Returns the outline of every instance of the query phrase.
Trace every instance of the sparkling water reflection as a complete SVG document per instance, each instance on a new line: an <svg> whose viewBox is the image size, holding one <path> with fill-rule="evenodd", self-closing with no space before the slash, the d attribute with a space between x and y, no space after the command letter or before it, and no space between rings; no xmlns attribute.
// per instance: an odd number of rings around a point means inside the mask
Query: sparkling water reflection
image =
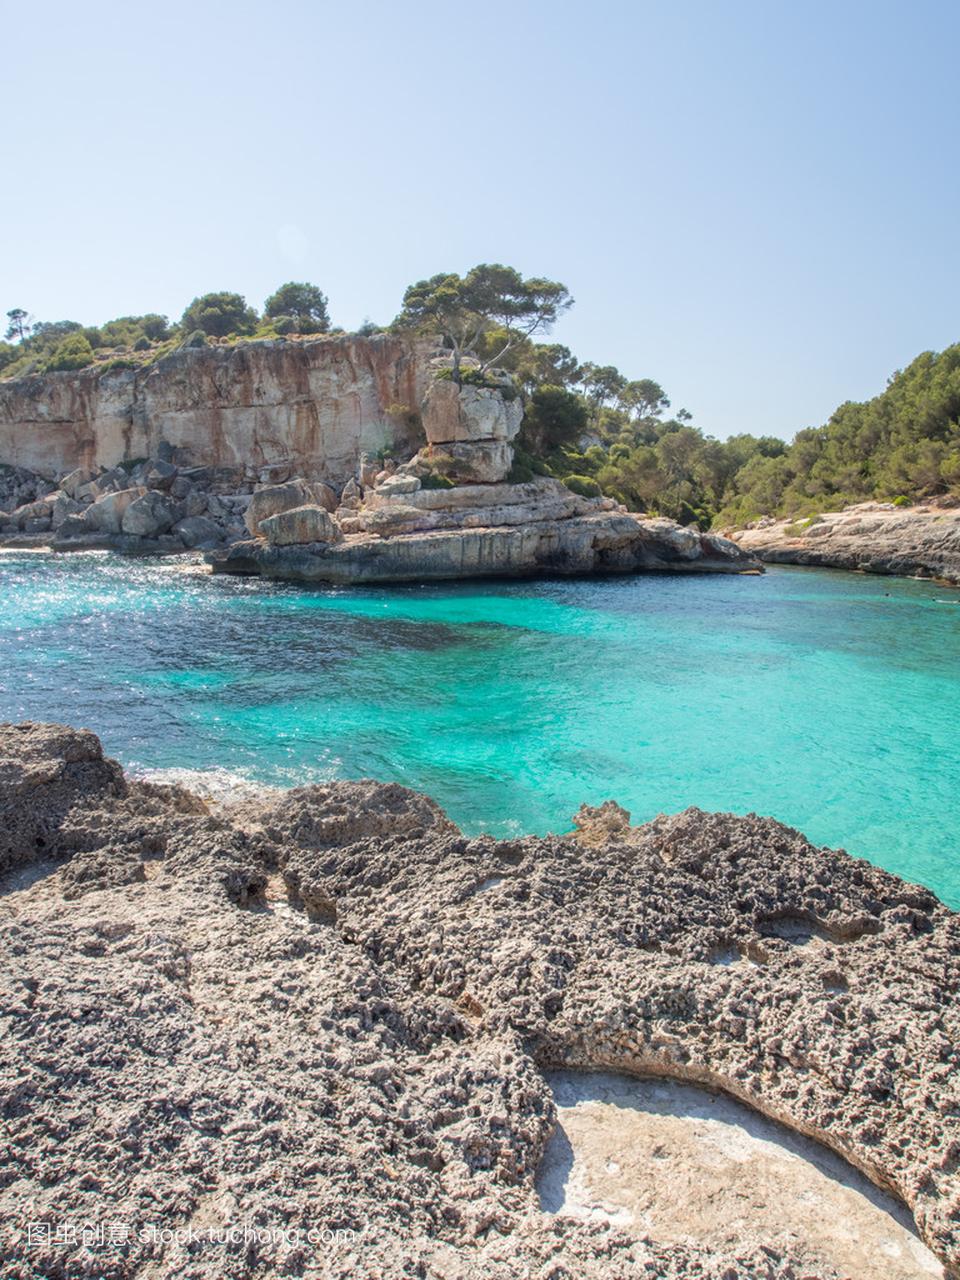
<svg viewBox="0 0 960 1280"><path fill-rule="evenodd" d="M775 815L822 843L847 847L960 903L960 867L955 840L960 785L960 592L922 583L809 570L776 569L762 577L659 577L524 584L465 584L372 590L310 589L187 573L180 564L124 561L107 555L0 555L0 718L59 719L93 728L128 769L221 768L276 785L363 775L396 780L432 794L468 832L516 833L567 829L577 805L615 797L639 820L690 806Z"/></svg>

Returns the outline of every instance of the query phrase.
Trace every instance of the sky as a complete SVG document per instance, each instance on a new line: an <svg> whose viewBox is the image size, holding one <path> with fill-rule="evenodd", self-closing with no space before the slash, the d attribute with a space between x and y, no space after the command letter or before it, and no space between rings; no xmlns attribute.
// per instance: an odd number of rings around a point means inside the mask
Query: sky
<svg viewBox="0 0 960 1280"><path fill-rule="evenodd" d="M154 310L176 319L194 296L212 290L237 290L256 306L286 279L313 281L327 293L335 325L392 320L409 282L494 261L565 282L577 302L553 333L583 360L615 364L631 378L654 377L703 430L720 438L743 431L784 436L825 421L840 402L872 396L918 353L960 340L960 78L956 70L960 9L955 0L822 0L486 1L481 5L329 1L79 4L3 5L5 118L0 145L0 311L22 306L40 319L93 323Z"/></svg>

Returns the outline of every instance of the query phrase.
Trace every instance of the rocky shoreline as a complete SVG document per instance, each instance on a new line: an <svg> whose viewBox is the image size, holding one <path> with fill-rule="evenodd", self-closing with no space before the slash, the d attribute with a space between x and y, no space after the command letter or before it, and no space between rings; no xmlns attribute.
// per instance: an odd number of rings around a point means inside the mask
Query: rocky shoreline
<svg viewBox="0 0 960 1280"><path fill-rule="evenodd" d="M866 502L835 512L829 512L801 521L766 518L741 530L728 531L727 536L744 550L766 562L818 566L889 575L926 577L960 584L960 506L931 503L905 507L888 503Z"/></svg>
<svg viewBox="0 0 960 1280"><path fill-rule="evenodd" d="M54 551L109 549L137 557L204 550L214 572L337 584L371 584L493 577L523 577L660 571L759 572L760 562L732 541L663 519L631 513L607 497L583 497L552 477L534 476L518 481L513 477L515 440L524 411L508 375L490 370L483 385L453 383L446 358L431 362L431 377L420 408L426 444L405 460L361 457L355 474L340 486L318 457L312 477L274 466L256 482L241 468L180 466L167 458L147 459L96 472L80 468L52 482L17 468L0 473L0 546L51 546Z"/></svg>
<svg viewBox="0 0 960 1280"><path fill-rule="evenodd" d="M560 1068L660 1076L717 1089L827 1145L908 1206L924 1241L955 1275L960 1267L960 918L928 892L767 819L690 811L634 828L616 804L579 812L570 837L465 838L432 801L398 786L359 781L308 787L216 808L181 788L129 781L88 731L31 724L0 727L0 937L7 974L0 1053L4 1125L0 1148L0 1257L11 1280L100 1274L108 1280L218 1280L225 1275L518 1277L787 1277L836 1276L810 1241L736 1237L727 1249L658 1239L656 1229L543 1213L534 1180L558 1113L543 1073ZM28 1228L90 1220L130 1229L118 1245L89 1248ZM230 1241L215 1233L247 1224L256 1232ZM320 1244L305 1242L307 1229L326 1231Z"/></svg>

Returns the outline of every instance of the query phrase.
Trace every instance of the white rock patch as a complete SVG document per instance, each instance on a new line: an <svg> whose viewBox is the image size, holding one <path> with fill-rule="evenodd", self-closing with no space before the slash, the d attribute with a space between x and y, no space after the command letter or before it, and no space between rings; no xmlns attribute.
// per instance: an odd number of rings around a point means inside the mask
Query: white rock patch
<svg viewBox="0 0 960 1280"><path fill-rule="evenodd" d="M917 1237L908 1211L832 1152L776 1124L731 1099L673 1081L636 1079L607 1073L558 1072L548 1075L560 1118L538 1174L538 1191L544 1212L613 1223L640 1237L649 1234L659 1240L732 1249L758 1244L798 1250L809 1256L810 1264L863 1280L914 1280L945 1275L942 1267Z"/></svg>

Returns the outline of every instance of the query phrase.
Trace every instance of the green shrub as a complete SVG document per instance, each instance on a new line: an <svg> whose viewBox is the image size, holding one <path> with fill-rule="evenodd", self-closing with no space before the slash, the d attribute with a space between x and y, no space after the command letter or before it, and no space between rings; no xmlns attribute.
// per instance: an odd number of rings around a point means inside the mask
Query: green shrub
<svg viewBox="0 0 960 1280"><path fill-rule="evenodd" d="M191 333L196 330L200 330L209 336L224 337L237 334L251 334L256 327L257 315L253 308L248 307L242 295L230 292L209 293L194 299L184 312L181 323L183 331Z"/></svg>
<svg viewBox="0 0 960 1280"><path fill-rule="evenodd" d="M94 361L93 348L84 333L76 332L70 334L61 341L45 362L43 367L45 372L66 371L73 371L89 366Z"/></svg>
<svg viewBox="0 0 960 1280"><path fill-rule="evenodd" d="M595 479L584 475L568 474L562 478L564 485L574 493L584 497L595 497L601 495L601 487Z"/></svg>
<svg viewBox="0 0 960 1280"><path fill-rule="evenodd" d="M201 330L197 329L189 334L180 345L181 349L201 348L208 345L206 334Z"/></svg>
<svg viewBox="0 0 960 1280"><path fill-rule="evenodd" d="M515 484L530 483L534 478L534 473L531 467L520 461L515 459L506 479L510 483Z"/></svg>
<svg viewBox="0 0 960 1280"><path fill-rule="evenodd" d="M905 495L899 495L893 499L893 505L899 507L911 506L911 499Z"/></svg>

